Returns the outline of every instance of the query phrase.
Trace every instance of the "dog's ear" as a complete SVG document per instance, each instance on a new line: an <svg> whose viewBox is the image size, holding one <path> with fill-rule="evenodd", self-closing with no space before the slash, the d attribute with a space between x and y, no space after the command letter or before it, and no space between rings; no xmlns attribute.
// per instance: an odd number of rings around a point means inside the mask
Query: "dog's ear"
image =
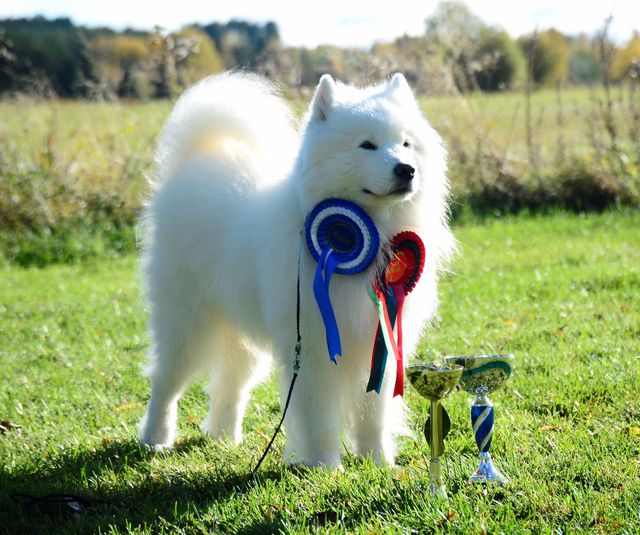
<svg viewBox="0 0 640 535"><path fill-rule="evenodd" d="M395 73L392 77L388 83L387 88L387 92L391 95L395 97L400 100L406 100L413 101L414 97L413 93L410 87L403 74L399 73Z"/></svg>
<svg viewBox="0 0 640 535"><path fill-rule="evenodd" d="M311 104L311 120L325 121L333 106L336 84L332 77L328 74L324 74L320 79Z"/></svg>

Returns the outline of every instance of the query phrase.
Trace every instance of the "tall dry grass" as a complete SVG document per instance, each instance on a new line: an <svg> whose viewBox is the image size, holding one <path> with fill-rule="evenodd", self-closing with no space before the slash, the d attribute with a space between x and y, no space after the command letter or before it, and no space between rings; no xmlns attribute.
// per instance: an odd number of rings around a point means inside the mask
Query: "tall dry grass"
<svg viewBox="0 0 640 535"><path fill-rule="evenodd" d="M450 177L453 187L452 210L454 217L471 214L481 216L562 208L581 211L602 210L611 206L640 206L640 93L637 83L618 87L545 90L529 93L482 94L429 98L422 101L428 117L444 137L450 153ZM171 107L169 102L135 103L37 102L17 100L0 102L0 224L0 260L23 265L41 265L133 251L136 246L135 226L146 188L144 176L150 166L155 139Z"/></svg>
<svg viewBox="0 0 640 535"><path fill-rule="evenodd" d="M608 93L600 88L547 89L527 95L516 93L449 97L424 102L427 113L443 134L450 152L450 174L454 195L454 213L466 211L479 215L513 213L523 210L537 211L558 208L580 211L599 211L612 206L639 206L640 198L640 93L633 82Z"/></svg>

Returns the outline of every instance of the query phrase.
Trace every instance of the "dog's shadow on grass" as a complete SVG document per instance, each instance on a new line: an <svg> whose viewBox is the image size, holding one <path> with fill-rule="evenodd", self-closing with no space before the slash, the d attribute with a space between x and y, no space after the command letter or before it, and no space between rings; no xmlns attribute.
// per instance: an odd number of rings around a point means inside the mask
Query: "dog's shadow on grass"
<svg viewBox="0 0 640 535"><path fill-rule="evenodd" d="M195 454L209 443L205 437L195 437L178 443L173 453L158 453L140 446L136 440L106 442L95 448L71 451L49 459L40 459L33 468L10 477L0 472L0 508L9 507L15 512L14 520L19 524L14 532L45 533L54 528L58 531L83 532L109 531L109 526L125 531L138 527L161 527L171 532L173 520L181 524L193 522L208 531L224 530L214 517L205 513L211 505L249 493L260 481L282 479L284 471L261 469L259 477L254 482L249 466L245 470L222 463L218 466L210 464L203 468L201 459L197 464L165 462L167 457ZM274 522L265 519L264 523L247 527L248 532L269 532L277 528Z"/></svg>

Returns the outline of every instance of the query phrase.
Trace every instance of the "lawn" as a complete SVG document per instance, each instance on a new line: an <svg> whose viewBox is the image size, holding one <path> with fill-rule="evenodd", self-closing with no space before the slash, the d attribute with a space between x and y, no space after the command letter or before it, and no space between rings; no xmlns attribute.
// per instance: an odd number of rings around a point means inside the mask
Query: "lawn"
<svg viewBox="0 0 640 535"><path fill-rule="evenodd" d="M0 274L0 421L0 533L170 533L329 532L572 533L637 533L640 527L640 240L638 212L624 211L584 216L560 214L460 224L454 229L462 250L442 282L440 318L425 335L421 359L434 360L444 355L477 352L513 352L516 358L514 375L492 398L496 407L496 433L492 450L495 462L513 481L507 488L469 486L466 479L476 466L476 447L469 428L468 396L459 391L445 401L453 425L446 446L445 473L450 499L444 501L428 497L428 448L420 432L428 405L408 387L406 396L416 437L402 439L397 469L380 468L351 456L345 446L345 473L336 475L322 470L290 471L280 466L281 436L253 484L248 477L278 419L280 409L273 382L258 388L245 423L245 443L235 446L202 438L197 426L206 413L206 397L199 383L184 397L180 407L180 439L173 455L154 454L137 446L136 428L150 390L141 373L148 345L136 258L130 256L36 269L6 267ZM57 493L84 498L75 509L64 503L31 503L28 497Z"/></svg>

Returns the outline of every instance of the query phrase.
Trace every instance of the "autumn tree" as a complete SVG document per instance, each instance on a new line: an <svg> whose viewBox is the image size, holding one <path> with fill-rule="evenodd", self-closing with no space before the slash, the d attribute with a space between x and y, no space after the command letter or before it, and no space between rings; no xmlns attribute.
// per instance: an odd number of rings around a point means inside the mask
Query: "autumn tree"
<svg viewBox="0 0 640 535"><path fill-rule="evenodd" d="M174 34L174 38L179 42L185 42L190 52L176 59L176 66L178 79L180 86L185 87L194 83L208 75L216 73L224 70L224 65L221 57L212 39L204 32L196 27L189 27Z"/></svg>
<svg viewBox="0 0 640 535"><path fill-rule="evenodd" d="M611 66L611 75L612 79L617 81L625 79L627 77L636 78L640 78L640 33L634 32L632 37L624 48L620 48L615 52Z"/></svg>
<svg viewBox="0 0 640 535"><path fill-rule="evenodd" d="M534 82L539 85L553 85L566 81L569 73L569 61L570 53L566 37L555 29L545 31L522 37L519 42L529 62L529 68Z"/></svg>

